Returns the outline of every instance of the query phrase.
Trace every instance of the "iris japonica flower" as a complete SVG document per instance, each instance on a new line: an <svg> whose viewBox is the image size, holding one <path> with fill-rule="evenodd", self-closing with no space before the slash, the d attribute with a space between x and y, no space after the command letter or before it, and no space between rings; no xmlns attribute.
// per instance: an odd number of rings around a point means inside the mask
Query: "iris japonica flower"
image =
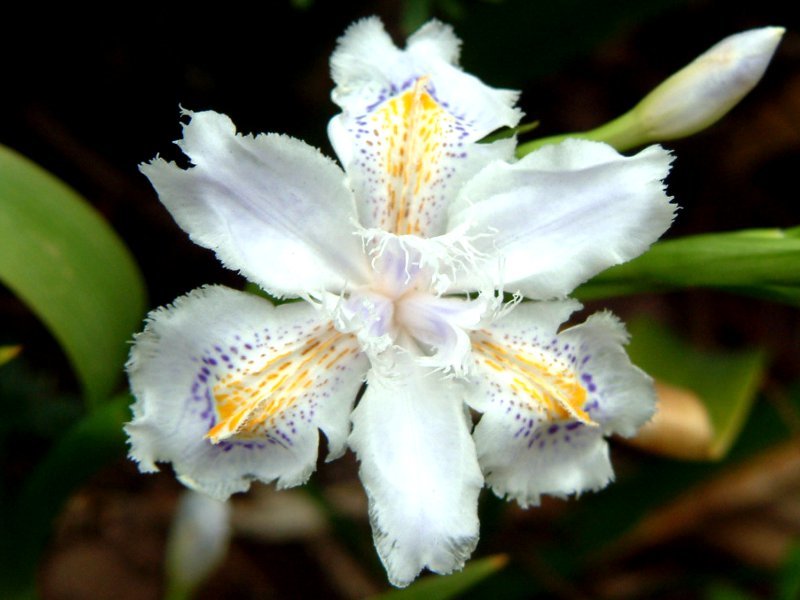
<svg viewBox="0 0 800 600"><path fill-rule="evenodd" d="M630 362L622 347L627 338L623 325L609 313L594 314L581 324L558 331L580 304L566 298L576 285L608 267L639 255L670 226L674 209L663 187L672 157L657 146L627 158L602 143L572 140L514 159L514 140L479 143L490 132L519 123L515 92L491 88L458 68L459 41L448 26L432 21L411 36L404 51L396 48L376 18L351 25L332 56L333 99L341 108L328 130L339 164L299 140L276 134L241 136L226 116L212 112L190 113L178 145L193 164L187 170L158 158L141 167L175 220L196 241L273 296L303 300L276 306L263 298L219 286L202 287L151 313L144 331L136 337L127 369L136 399L128 432L132 455L142 471L155 471L157 462L171 462L179 479L188 486L223 499L258 480L286 487L304 483L315 468L321 430L327 441L328 461L355 450L368 499L375 544L393 585L408 585L424 567L442 574L461 568L478 541L477 500L483 484L525 506L538 504L542 494L565 496L603 487L613 478L606 435L633 435L655 410L651 380Z"/></svg>

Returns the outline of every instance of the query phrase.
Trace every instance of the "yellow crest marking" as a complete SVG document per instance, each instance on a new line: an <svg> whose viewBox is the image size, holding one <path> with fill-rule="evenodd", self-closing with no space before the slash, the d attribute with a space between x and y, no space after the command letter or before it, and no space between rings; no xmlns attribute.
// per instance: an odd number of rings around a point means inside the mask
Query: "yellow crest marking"
<svg viewBox="0 0 800 600"><path fill-rule="evenodd" d="M385 102L371 117L374 128L373 134L382 141L382 169L386 176L386 200L387 211L385 227L397 234L423 234L423 221L428 202L435 202L435 192L430 189L440 172L440 164L446 144L443 140L450 131L454 119L435 99L427 89L428 77L419 77L410 88Z"/></svg>
<svg viewBox="0 0 800 600"><path fill-rule="evenodd" d="M227 373L213 387L214 408L217 416L217 422L205 435L214 444L229 438L249 439L258 436L277 417L315 386L325 385L328 381L326 373L346 356L357 351L348 336L335 331L332 326L317 335L299 344L297 348L282 354L262 358L263 362L258 365L258 360L250 360L245 365Z"/></svg>
<svg viewBox="0 0 800 600"><path fill-rule="evenodd" d="M479 362L491 369L503 374L504 383L514 396L520 397L527 404L528 408L544 412L552 419L574 419L588 425L595 425L584 408L587 398L587 392L570 368L556 359L551 359L543 353L533 354L519 350L512 351L495 342L490 333L482 330L473 337L473 349Z"/></svg>

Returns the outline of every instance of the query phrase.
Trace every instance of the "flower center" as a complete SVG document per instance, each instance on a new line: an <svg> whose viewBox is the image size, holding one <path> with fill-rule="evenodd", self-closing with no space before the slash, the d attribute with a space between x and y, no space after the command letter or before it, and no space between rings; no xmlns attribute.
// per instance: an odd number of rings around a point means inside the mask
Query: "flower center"
<svg viewBox="0 0 800 600"><path fill-rule="evenodd" d="M365 234L365 249L371 261L373 277L369 284L349 290L341 300L334 312L334 322L339 330L356 334L363 349L375 357L391 346L401 346L427 365L448 370L463 371L470 349L469 331L478 328L487 314L499 300L493 295L481 295L474 299L443 295L465 257L446 254L456 246L448 247L443 254L440 240L396 235L380 232Z"/></svg>

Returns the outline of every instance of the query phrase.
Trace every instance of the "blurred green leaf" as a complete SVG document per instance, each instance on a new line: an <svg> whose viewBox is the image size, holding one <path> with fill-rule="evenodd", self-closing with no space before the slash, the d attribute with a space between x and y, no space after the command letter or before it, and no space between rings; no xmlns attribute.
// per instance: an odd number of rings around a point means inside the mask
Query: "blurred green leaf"
<svg viewBox="0 0 800 600"><path fill-rule="evenodd" d="M7 484L7 477L21 474L10 465L19 464L20 457L18 453L19 443L28 444L35 440L48 445L42 448L38 444L35 456L26 457L27 462L42 455L52 441L59 437L81 417L84 411L80 396L75 393L66 393L59 389L59 378L53 371L32 367L24 355L0 368L0 413L3 417L0 421L0 493L17 494L19 490L15 483ZM4 461L10 470L2 471Z"/></svg>
<svg viewBox="0 0 800 600"><path fill-rule="evenodd" d="M302 298L279 298L271 295L262 289L256 284L251 282L247 282L242 291L258 296L267 300L275 306L289 303L293 303L302 301Z"/></svg>
<svg viewBox="0 0 800 600"><path fill-rule="evenodd" d="M526 123L513 127L506 127L492 133L481 139L478 143L490 143L501 139L505 139L525 134L538 128L540 124L539 120Z"/></svg>
<svg viewBox="0 0 800 600"><path fill-rule="evenodd" d="M579 299L588 300L628 294L696 287L706 287L741 293L800 306L800 227L785 230L775 229L748 230L699 235L656 243L648 252L627 263L610 268L577 289L574 294Z"/></svg>
<svg viewBox="0 0 800 600"><path fill-rule="evenodd" d="M400 21L400 25L401 29L406 36L410 35L432 17L434 0L403 0Z"/></svg>
<svg viewBox="0 0 800 600"><path fill-rule="evenodd" d="M125 455L126 448L123 424L130 419L129 407L132 398L126 393L101 404L87 414L61 437L25 482L16 501L12 506L10 514L3 514L3 524L0 539L0 592L23 596L32 588L38 559L50 533L53 521L72 492L81 484L106 464Z"/></svg>
<svg viewBox="0 0 800 600"><path fill-rule="evenodd" d="M627 349L632 361L656 379L694 392L707 409L713 429L713 437L708 452L708 459L720 459L726 454L741 431L753 404L766 364L766 358L763 352L757 350L734 352L703 352L684 342L662 326L649 320L639 319L629 324L631 342Z"/></svg>
<svg viewBox="0 0 800 600"><path fill-rule="evenodd" d="M525 81L531 81L564 68L565 64L588 54L602 42L633 26L673 8L687 4L687 0L607 0L600 2L589 0L561 0L557 2L532 2L528 0L506 0L502 2L463 2L462 18L449 13L447 20L451 22L464 43L461 63L470 71L494 86L518 88ZM631 100L632 107L639 98Z"/></svg>
<svg viewBox="0 0 800 600"><path fill-rule="evenodd" d="M0 280L22 299L47 326L59 342L76 371L90 403L107 397L119 379L128 349L126 343L140 323L146 305L143 280L134 261L121 241L99 214L74 191L52 175L10 149L0 146Z"/></svg>
<svg viewBox="0 0 800 600"><path fill-rule="evenodd" d="M509 559L504 555L495 555L486 558L470 561L462 571L446 576L433 575L425 577L406 588L392 591L373 597L373 600L444 600L455 597L489 577L504 567Z"/></svg>
<svg viewBox="0 0 800 600"><path fill-rule="evenodd" d="M753 600L754 596L744 590L727 583L716 583L709 586L705 595L706 600Z"/></svg>
<svg viewBox="0 0 800 600"><path fill-rule="evenodd" d="M14 346L9 345L7 346L0 346L0 366L8 362L17 356L21 350L21 346L16 345Z"/></svg>
<svg viewBox="0 0 800 600"><path fill-rule="evenodd" d="M437 15L447 22L459 20L464 17L467 8L461 0L403 0L400 16L400 28L404 35L408 36L412 34L429 20Z"/></svg>
<svg viewBox="0 0 800 600"><path fill-rule="evenodd" d="M800 598L800 540L796 540L789 550L780 573L779 582L779 586L777 598L780 600L795 600Z"/></svg>

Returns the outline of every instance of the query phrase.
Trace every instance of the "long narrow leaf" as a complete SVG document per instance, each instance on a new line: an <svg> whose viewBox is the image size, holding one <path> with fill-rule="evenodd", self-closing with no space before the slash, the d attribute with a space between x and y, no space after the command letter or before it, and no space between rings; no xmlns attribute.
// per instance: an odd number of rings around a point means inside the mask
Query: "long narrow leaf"
<svg viewBox="0 0 800 600"><path fill-rule="evenodd" d="M696 287L706 287L748 294L800 306L800 227L786 230L774 229L753 230L699 235L657 243L648 252L634 260L607 270L577 289L574 295L585 300L644 292Z"/></svg>
<svg viewBox="0 0 800 600"><path fill-rule="evenodd" d="M14 359L19 353L22 347L19 346L0 346L0 365L2 365L9 361Z"/></svg>
<svg viewBox="0 0 800 600"><path fill-rule="evenodd" d="M127 351L125 342L139 325L145 305L143 280L136 265L120 239L96 211L72 189L38 166L7 148L0 146L0 281L18 295L47 326L61 345L74 367L90 401L107 397L119 379Z"/></svg>
<svg viewBox="0 0 800 600"><path fill-rule="evenodd" d="M504 567L509 559L504 555L495 555L483 559L470 561L462 571L446 576L426 576L403 590L396 590L374 597L373 600L445 600L456 597L492 575Z"/></svg>

